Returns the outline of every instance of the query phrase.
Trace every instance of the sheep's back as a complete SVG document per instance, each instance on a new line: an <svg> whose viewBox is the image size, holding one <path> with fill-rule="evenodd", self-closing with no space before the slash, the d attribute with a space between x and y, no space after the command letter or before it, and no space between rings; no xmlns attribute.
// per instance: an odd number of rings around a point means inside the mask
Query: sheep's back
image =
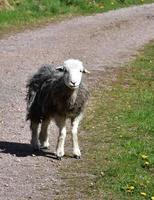
<svg viewBox="0 0 154 200"><path fill-rule="evenodd" d="M53 66L49 65L43 65L37 72L37 73L32 76L28 81L26 86L27 88L27 94L26 98L27 104L27 120L33 118L33 119L37 118L40 120L42 113L40 107L42 99L40 99L40 97L45 91L45 87L46 89L48 85L52 85L52 83L60 77L62 76L62 74L56 71Z"/></svg>

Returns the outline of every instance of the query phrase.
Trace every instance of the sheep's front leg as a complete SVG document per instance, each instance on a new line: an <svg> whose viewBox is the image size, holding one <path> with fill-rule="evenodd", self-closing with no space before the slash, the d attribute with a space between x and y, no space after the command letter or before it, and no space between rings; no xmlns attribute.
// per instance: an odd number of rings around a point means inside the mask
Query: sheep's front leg
<svg viewBox="0 0 154 200"><path fill-rule="evenodd" d="M35 150L39 150L40 148L39 138L38 129L39 123L31 121L30 127L31 131L31 143L34 149Z"/></svg>
<svg viewBox="0 0 154 200"><path fill-rule="evenodd" d="M41 125L41 129L39 137L40 143L41 144L40 148L45 148L46 150L49 146L49 143L48 132L47 132L50 121L50 119L45 119L47 120L43 120Z"/></svg>
<svg viewBox="0 0 154 200"><path fill-rule="evenodd" d="M73 153L75 158L80 159L81 155L81 154L78 142L78 137L77 135L78 131L78 127L81 120L83 116L82 112L80 115L73 119L72 120L72 135L73 149Z"/></svg>
<svg viewBox="0 0 154 200"><path fill-rule="evenodd" d="M66 120L64 119L58 119L57 118L56 123L59 129L59 134L57 146L56 152L57 156L57 157L60 161L61 159L64 155L64 147L66 135Z"/></svg>

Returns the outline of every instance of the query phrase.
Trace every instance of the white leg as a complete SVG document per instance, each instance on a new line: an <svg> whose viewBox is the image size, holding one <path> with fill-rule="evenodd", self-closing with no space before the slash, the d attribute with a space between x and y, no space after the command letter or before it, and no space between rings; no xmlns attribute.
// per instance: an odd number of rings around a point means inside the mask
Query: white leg
<svg viewBox="0 0 154 200"><path fill-rule="evenodd" d="M77 135L78 131L78 127L81 120L83 116L82 112L81 114L74 119L72 119L72 135L73 149L73 153L74 155L78 160L81 156L81 154L78 142L78 137Z"/></svg>
<svg viewBox="0 0 154 200"><path fill-rule="evenodd" d="M64 147L66 135L66 120L64 119L57 119L56 121L57 125L59 128L59 134L57 146L56 152L57 156L58 159L62 159L60 158L64 156Z"/></svg>
<svg viewBox="0 0 154 200"><path fill-rule="evenodd" d="M39 137L40 143L41 144L40 148L48 148L49 147L49 143L48 132L47 133L49 122L50 124L50 119L47 119L42 121L41 129Z"/></svg>
<svg viewBox="0 0 154 200"><path fill-rule="evenodd" d="M32 133L31 138L31 143L33 147L35 150L39 150L40 146L39 139L38 129L39 123L31 121L30 127L31 131L31 135Z"/></svg>

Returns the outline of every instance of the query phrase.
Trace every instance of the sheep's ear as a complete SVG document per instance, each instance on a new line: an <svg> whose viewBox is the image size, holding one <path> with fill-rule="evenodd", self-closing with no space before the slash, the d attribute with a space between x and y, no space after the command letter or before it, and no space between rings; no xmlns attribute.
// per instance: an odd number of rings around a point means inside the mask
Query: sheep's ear
<svg viewBox="0 0 154 200"><path fill-rule="evenodd" d="M90 70L89 72L88 70L84 68L83 71L83 73L86 73L90 74Z"/></svg>
<svg viewBox="0 0 154 200"><path fill-rule="evenodd" d="M56 70L60 71L64 71L64 66L60 66L56 67Z"/></svg>

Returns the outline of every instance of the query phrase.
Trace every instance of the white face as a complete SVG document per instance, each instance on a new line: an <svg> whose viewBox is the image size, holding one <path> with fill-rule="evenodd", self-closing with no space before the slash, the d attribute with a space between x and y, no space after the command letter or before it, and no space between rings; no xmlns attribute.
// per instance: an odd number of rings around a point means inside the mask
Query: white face
<svg viewBox="0 0 154 200"><path fill-rule="evenodd" d="M82 62L78 60L72 59L68 59L70 60L66 60L63 65L60 69L62 69L63 70L65 75L64 76L64 81L67 86L72 89L74 89L78 88L81 82L82 76L83 73L87 72L84 68Z"/></svg>
<svg viewBox="0 0 154 200"><path fill-rule="evenodd" d="M78 60L70 59L64 62L65 77L64 75L64 78L65 84L72 89L75 89L79 87L82 77L83 69L84 69L83 66L82 62Z"/></svg>

